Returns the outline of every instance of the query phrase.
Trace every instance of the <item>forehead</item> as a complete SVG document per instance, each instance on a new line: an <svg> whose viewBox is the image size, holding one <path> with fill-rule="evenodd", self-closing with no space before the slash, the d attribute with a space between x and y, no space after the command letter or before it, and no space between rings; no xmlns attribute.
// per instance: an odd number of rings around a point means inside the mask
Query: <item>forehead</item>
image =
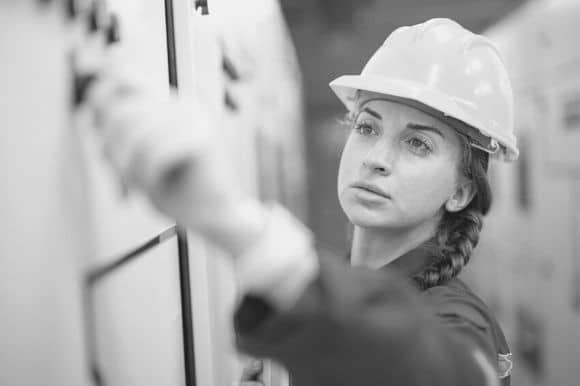
<svg viewBox="0 0 580 386"><path fill-rule="evenodd" d="M385 122L395 119L398 121L405 121L434 127L452 135L456 134L454 129L446 123L441 121L424 111L397 101L389 100L386 95L363 91L359 96L357 103L357 110L353 113L358 114L366 109L369 109L379 114Z"/></svg>

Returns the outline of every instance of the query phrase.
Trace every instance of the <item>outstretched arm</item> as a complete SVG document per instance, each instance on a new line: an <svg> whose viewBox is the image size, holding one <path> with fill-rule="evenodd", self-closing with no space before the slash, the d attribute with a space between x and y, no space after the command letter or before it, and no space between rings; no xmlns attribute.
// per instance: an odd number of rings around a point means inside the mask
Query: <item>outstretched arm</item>
<svg viewBox="0 0 580 386"><path fill-rule="evenodd" d="M193 101L183 101L174 96L161 97L142 93L138 87L114 79L101 82L93 92L92 99L96 108L106 153L112 165L130 185L145 192L160 211L186 225L227 250L236 268L245 297L236 314L235 325L239 335L239 348L253 355L276 358L290 369L298 386L376 385L381 384L413 385L480 386L497 384L484 340L468 339L428 310L418 293L397 275L351 268L336 261L318 257L311 233L285 210L275 206L267 208L241 194L235 182L235 170L228 169L227 156L217 145L217 120L206 116L202 107Z"/></svg>
<svg viewBox="0 0 580 386"><path fill-rule="evenodd" d="M238 336L238 348L255 356L272 357L287 366L297 386L377 385L382 384L405 385L479 386L496 385L498 381L493 363L495 355L484 322L471 316L476 310L460 309L454 321L447 320L445 314L438 315L406 278L399 277L396 273L350 267L335 256L323 256L317 259L316 272L292 304L278 301L280 293L274 284L269 291L259 285L249 290L235 314L235 325ZM287 243L281 243L266 256L270 261L281 255L288 256L301 244L289 236ZM287 276L293 269L288 265L285 270ZM263 266L275 267L264 260ZM259 282L261 275L253 279Z"/></svg>

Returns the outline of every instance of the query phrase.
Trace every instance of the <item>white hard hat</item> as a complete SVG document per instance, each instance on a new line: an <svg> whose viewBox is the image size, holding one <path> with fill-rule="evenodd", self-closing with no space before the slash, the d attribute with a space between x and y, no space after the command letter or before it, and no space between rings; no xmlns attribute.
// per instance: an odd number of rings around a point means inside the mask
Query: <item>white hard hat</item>
<svg viewBox="0 0 580 386"><path fill-rule="evenodd" d="M513 127L513 98L511 86L504 63L497 48L489 39L471 32L452 20L440 18L430 20L418 25L401 27L392 32L383 44L368 61L360 75L343 75L332 81L329 85L350 111L356 109L357 91L362 90L383 94L386 98L395 100L423 110L448 123L459 131L472 132L473 145L491 154L497 158L509 161L517 159L519 154Z"/></svg>

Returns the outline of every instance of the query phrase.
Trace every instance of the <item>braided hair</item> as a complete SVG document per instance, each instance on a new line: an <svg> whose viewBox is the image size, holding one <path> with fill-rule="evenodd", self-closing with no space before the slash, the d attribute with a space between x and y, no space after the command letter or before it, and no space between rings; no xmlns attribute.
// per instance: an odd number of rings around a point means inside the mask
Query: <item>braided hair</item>
<svg viewBox="0 0 580 386"><path fill-rule="evenodd" d="M470 259L473 250L478 243L483 223L483 216L489 211L492 200L491 188L488 181L487 174L489 155L481 150L471 147L468 137L459 132L459 136L462 146L462 155L459 165L459 172L464 174L473 184L476 192L473 198L467 206L458 212L450 212L445 210L436 231L433 263L413 278L420 288L427 289L444 283L457 276Z"/></svg>

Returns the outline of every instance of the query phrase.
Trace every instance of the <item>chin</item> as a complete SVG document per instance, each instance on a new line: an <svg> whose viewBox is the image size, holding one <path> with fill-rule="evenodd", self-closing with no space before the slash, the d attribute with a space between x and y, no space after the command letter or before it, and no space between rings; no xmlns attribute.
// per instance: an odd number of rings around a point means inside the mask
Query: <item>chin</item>
<svg viewBox="0 0 580 386"><path fill-rule="evenodd" d="M389 227L397 223L397 219L394 218L393 207L388 208L380 205L366 205L350 195L351 194L339 195L339 202L344 213L351 223L356 226L365 227Z"/></svg>
<svg viewBox="0 0 580 386"><path fill-rule="evenodd" d="M394 226L399 222L389 216L374 209L369 209L362 207L352 207L345 209L343 209L347 217L352 224L360 227L375 228L389 228Z"/></svg>

